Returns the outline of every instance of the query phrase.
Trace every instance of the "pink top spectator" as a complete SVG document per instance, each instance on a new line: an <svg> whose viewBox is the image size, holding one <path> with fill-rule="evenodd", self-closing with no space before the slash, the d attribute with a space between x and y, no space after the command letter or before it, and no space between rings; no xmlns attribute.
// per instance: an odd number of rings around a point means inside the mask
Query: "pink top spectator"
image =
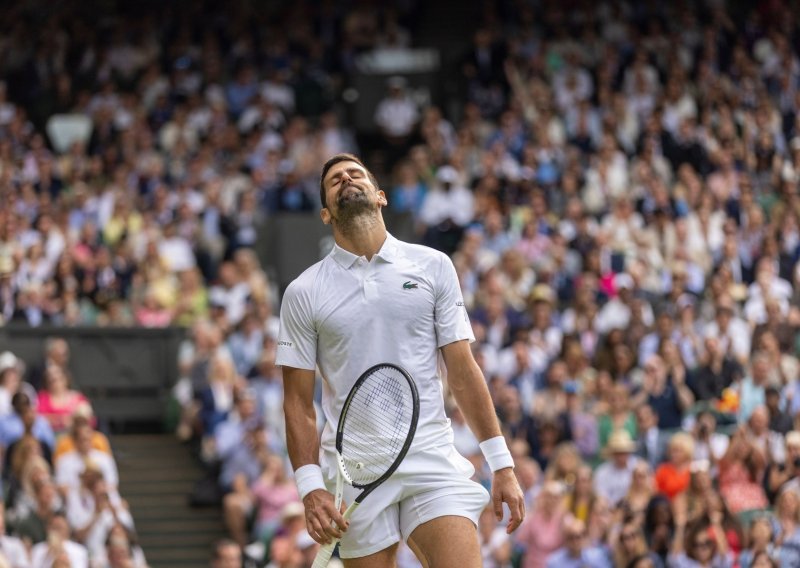
<svg viewBox="0 0 800 568"><path fill-rule="evenodd" d="M257 515L258 523L261 524L275 522L279 522L281 512L286 505L293 502L299 502L300 498L294 483L289 483L278 485L274 485L266 480L262 477L255 481L252 487L252 491L257 500L259 508Z"/></svg>
<svg viewBox="0 0 800 568"><path fill-rule="evenodd" d="M516 535L517 541L527 548L524 558L523 568L545 568L549 556L563 545L562 527L564 516L564 510L556 511L550 518L546 518L542 511L536 510L528 515Z"/></svg>
<svg viewBox="0 0 800 568"><path fill-rule="evenodd" d="M48 420L56 434L66 431L70 426L72 416L79 407L84 404L88 406L90 401L82 394L76 391L69 391L63 400L56 402L49 392L42 390L38 396L38 412Z"/></svg>

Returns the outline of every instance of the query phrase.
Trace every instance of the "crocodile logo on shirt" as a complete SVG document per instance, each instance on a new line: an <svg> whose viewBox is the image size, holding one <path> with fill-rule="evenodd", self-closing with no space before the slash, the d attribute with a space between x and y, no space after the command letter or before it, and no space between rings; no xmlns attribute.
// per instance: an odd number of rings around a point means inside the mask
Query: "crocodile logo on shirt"
<svg viewBox="0 0 800 568"><path fill-rule="evenodd" d="M410 281L406 281L403 285L403 289L416 289L418 288L418 284Z"/></svg>

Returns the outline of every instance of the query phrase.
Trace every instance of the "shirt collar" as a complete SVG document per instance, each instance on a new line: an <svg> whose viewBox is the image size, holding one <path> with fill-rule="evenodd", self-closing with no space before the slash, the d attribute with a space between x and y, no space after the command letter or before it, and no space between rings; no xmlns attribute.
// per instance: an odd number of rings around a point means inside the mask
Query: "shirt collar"
<svg viewBox="0 0 800 568"><path fill-rule="evenodd" d="M388 263L393 263L396 258L398 250L398 243L397 239L387 232L387 236L381 248L376 254L377 257ZM337 263L345 269L349 269L360 257L351 252L346 250L334 243L333 248L330 254Z"/></svg>

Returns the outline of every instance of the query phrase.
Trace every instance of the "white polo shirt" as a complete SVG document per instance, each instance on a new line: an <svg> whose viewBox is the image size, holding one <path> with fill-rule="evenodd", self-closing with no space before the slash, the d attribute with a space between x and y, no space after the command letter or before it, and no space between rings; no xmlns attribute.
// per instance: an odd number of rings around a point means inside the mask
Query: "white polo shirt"
<svg viewBox="0 0 800 568"><path fill-rule="evenodd" d="M454 266L446 255L430 248L406 243L388 235L381 249L369 262L335 245L328 256L308 269L289 285L283 298L276 364L315 371L317 365L323 378L322 407L326 422L321 441L323 451L333 452L335 431L343 404L353 384L364 371L377 363L394 363L406 369L415 381L420 396L420 417L411 452L452 442L453 433L444 410L441 379L438 372L438 348L459 340L474 340Z"/></svg>

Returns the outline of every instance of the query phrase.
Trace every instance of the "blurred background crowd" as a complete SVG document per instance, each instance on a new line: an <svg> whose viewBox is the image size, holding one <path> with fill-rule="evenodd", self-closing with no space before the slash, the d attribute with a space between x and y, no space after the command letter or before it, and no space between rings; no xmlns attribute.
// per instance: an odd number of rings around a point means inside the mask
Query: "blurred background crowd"
<svg viewBox="0 0 800 568"><path fill-rule="evenodd" d="M186 327L178 362L181 378L175 386L178 437L195 445L215 480L192 499L221 502L231 539L215 546L212 566L239 566L243 554L271 567L308 566L316 548L306 531L284 446L280 370L273 365L281 289L254 250L261 228L285 212L316 212L320 165L334 152L353 151L365 158L389 196L389 209L412 217L415 239L452 255L476 336L473 350L486 377L528 501L528 519L509 537L488 510L479 527L485 567L800 567L800 306L800 41L797 5L777 0L758 2L478 2L468 23L453 17L466 45L444 65L458 85L446 101L420 99L403 76L390 77L374 114L375 134L348 127L343 100L353 95L347 80L363 54L401 54L416 46L417 31L426 24L420 2L296 2L275 6L150 3L98 16L81 2L9 4L0 8L0 320L7 325ZM0 436L5 453L1 551L8 565L62 566L47 554L83 555L92 566L144 566L131 519L119 494L108 441L95 430L89 402L70 386L67 343L53 338L42 369L23 369L11 353L0 356ZM58 149L47 121L54 114L78 115L91 121L91 136ZM478 446L457 408L447 401L459 450L475 463L477 480L490 482ZM417 566L409 550L401 550L401 566Z"/></svg>

